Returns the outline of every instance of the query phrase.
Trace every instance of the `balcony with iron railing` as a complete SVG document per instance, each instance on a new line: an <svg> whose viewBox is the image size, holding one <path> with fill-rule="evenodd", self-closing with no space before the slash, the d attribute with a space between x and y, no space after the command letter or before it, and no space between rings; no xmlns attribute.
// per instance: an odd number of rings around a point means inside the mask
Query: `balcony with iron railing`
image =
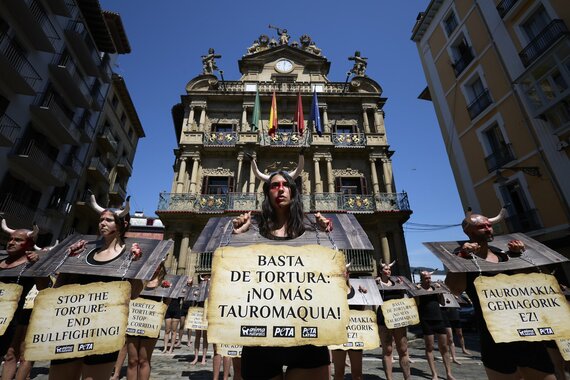
<svg viewBox="0 0 570 380"><path fill-rule="evenodd" d="M29 38L27 38L37 50L49 52L54 52L56 49L55 43L60 40L60 38L54 26L42 5L38 0L4 0L3 3L10 11L14 17L20 24L21 28L17 28Z"/></svg>
<svg viewBox="0 0 570 380"><path fill-rule="evenodd" d="M104 96L100 90L99 86L98 86L94 84L91 89L90 92L92 100L91 105L92 108L97 111L101 111L103 108L104 103L105 99Z"/></svg>
<svg viewBox="0 0 570 380"><path fill-rule="evenodd" d="M109 194L113 199L114 201L117 200L121 203L126 199L126 190L122 184L118 183L114 183L110 188L109 190Z"/></svg>
<svg viewBox="0 0 570 380"><path fill-rule="evenodd" d="M452 66L454 70L455 76L458 77L473 60L474 59L474 55L472 51L471 47L468 47L456 61L452 63Z"/></svg>
<svg viewBox="0 0 570 380"><path fill-rule="evenodd" d="M95 128L90 120L92 114L86 109L77 124L78 131L79 129L81 142L87 143L92 142L95 134Z"/></svg>
<svg viewBox="0 0 570 380"><path fill-rule="evenodd" d="M277 130L273 136L265 136L261 141L261 145L268 145L277 147L298 146L308 146L308 134L306 133L302 137L299 132L285 132Z"/></svg>
<svg viewBox="0 0 570 380"><path fill-rule="evenodd" d="M231 147L235 146L235 145L238 140L238 133L233 131L229 132L219 132L213 131L208 134L204 134L203 142L205 146L226 146Z"/></svg>
<svg viewBox="0 0 570 380"><path fill-rule="evenodd" d="M81 160L80 160L73 154L72 154L68 156L68 157L65 161L64 165L64 169L65 169L69 177L76 178L77 178L81 175L82 171L83 164Z"/></svg>
<svg viewBox="0 0 570 380"><path fill-rule="evenodd" d="M493 151L489 156L485 157L485 161L487 169L489 173L493 172L512 161L516 159L512 149L512 144L506 144Z"/></svg>
<svg viewBox="0 0 570 380"><path fill-rule="evenodd" d="M112 76L112 69L110 63L110 55L106 52L101 59L101 63L99 69L101 74L101 78L107 83L111 82Z"/></svg>
<svg viewBox="0 0 570 380"><path fill-rule="evenodd" d="M8 158L14 166L21 170L21 172L26 173L30 176L36 178L49 185L57 186L61 186L65 183L66 175L61 165L45 153L40 146L35 140L29 140L17 139L15 144Z"/></svg>
<svg viewBox="0 0 570 380"><path fill-rule="evenodd" d="M376 195L364 194L318 193L302 195L303 206L307 212L339 212L360 213L389 212L410 211L407 193L380 193ZM211 213L238 212L254 210L260 211L264 194L258 193L199 194L179 193L173 193L161 192L159 198L158 211L181 211L197 213Z"/></svg>
<svg viewBox="0 0 570 380"><path fill-rule="evenodd" d="M0 194L0 210L3 214L3 218L7 220L9 227L13 229L30 229L35 220L36 207L33 208L21 202L15 198L13 194L10 193Z"/></svg>
<svg viewBox="0 0 570 380"><path fill-rule="evenodd" d="M261 94L269 94L273 92L290 92L293 96L298 93L305 94L312 94L316 83L306 82L297 82L289 83L285 82L263 81L256 82L258 92ZM345 83L341 82L329 82L327 83L317 84L323 87L318 93L331 94L341 94L346 92L349 86ZM246 92L246 83L239 81L224 81L222 85L218 86L217 91L224 92ZM255 94L255 89L253 91Z"/></svg>
<svg viewBox="0 0 570 380"><path fill-rule="evenodd" d="M523 212L507 216L505 220L509 230L511 233L518 232L527 232L535 230L542 228L537 210L535 209L530 209Z"/></svg>
<svg viewBox="0 0 570 380"><path fill-rule="evenodd" d="M519 55L524 66L527 67L559 40L563 37L569 36L570 34L564 20L556 19L550 22L519 54Z"/></svg>
<svg viewBox="0 0 570 380"><path fill-rule="evenodd" d="M366 146L366 139L365 134L359 133L333 133L332 138L335 147L361 148Z"/></svg>
<svg viewBox="0 0 570 380"><path fill-rule="evenodd" d="M58 83L63 90L67 95L69 101L79 107L85 108L89 107L91 100L91 96L88 83L82 75L73 59L67 54L56 54L53 59L49 67L52 76Z"/></svg>
<svg viewBox="0 0 570 380"><path fill-rule="evenodd" d="M41 77L31 64L22 50L14 44L13 40L4 33L0 34L0 71L3 79L12 90L17 93L27 95L35 95L40 88L41 82Z"/></svg>
<svg viewBox="0 0 570 380"><path fill-rule="evenodd" d="M36 125L43 133L54 137L62 144L78 145L80 138L80 134L73 120L75 115L74 111L67 107L59 96L52 92L38 93L36 100L30 107L31 112L37 121Z"/></svg>
<svg viewBox="0 0 570 380"><path fill-rule="evenodd" d="M15 143L16 139L19 135L21 129L20 125L11 118L6 114L0 115L0 146L11 146Z"/></svg>
<svg viewBox="0 0 570 380"><path fill-rule="evenodd" d="M91 173L96 179L101 180L105 182L109 182L109 171L105 165L103 163L99 157L92 157L88 167L88 173Z"/></svg>
<svg viewBox="0 0 570 380"><path fill-rule="evenodd" d="M101 64L101 60L99 56L98 51L87 28L83 22L79 20L70 20L67 25L64 32L79 61L87 74L91 76L99 76L99 67Z"/></svg>
<svg viewBox="0 0 570 380"><path fill-rule="evenodd" d="M123 156L119 158L119 159L116 166L117 167L117 171L127 175L130 176L132 173L133 169L132 165L127 157Z"/></svg>
<svg viewBox="0 0 570 380"><path fill-rule="evenodd" d="M516 5L519 0L502 0L496 7L497 10L501 18L504 18L507 13Z"/></svg>
<svg viewBox="0 0 570 380"><path fill-rule="evenodd" d="M492 100L489 93L489 89L485 89L482 93L477 96L467 107L468 112L471 119L472 120L485 110L488 106L492 104Z"/></svg>
<svg viewBox="0 0 570 380"><path fill-rule="evenodd" d="M97 137L97 139L101 148L105 151L110 152L116 152L118 144L118 143L111 133L107 128L106 130L102 131Z"/></svg>

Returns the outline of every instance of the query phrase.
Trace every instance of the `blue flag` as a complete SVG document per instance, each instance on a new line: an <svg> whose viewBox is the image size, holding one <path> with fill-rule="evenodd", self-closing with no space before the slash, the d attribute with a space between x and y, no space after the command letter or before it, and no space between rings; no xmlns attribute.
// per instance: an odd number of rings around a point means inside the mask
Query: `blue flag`
<svg viewBox="0 0 570 380"><path fill-rule="evenodd" d="M314 89L313 97L312 102L311 108L310 119L313 121L313 125L318 136L322 136L322 127L320 114L319 110L317 94L316 93L316 89Z"/></svg>

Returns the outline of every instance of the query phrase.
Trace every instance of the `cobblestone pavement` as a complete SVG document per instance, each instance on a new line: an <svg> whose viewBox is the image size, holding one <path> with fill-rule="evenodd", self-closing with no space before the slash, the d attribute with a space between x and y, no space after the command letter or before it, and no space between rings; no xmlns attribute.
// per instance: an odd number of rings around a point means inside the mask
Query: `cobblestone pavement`
<svg viewBox="0 0 570 380"><path fill-rule="evenodd" d="M152 359L152 372L151 379L156 380L185 379L200 380L212 379L212 344L209 348L206 365L189 365L194 358L193 349L189 348L185 339L182 346L174 350L173 354L162 354L163 343L159 340ZM475 332L465 332L467 348L473 354L469 356L462 354L460 349L457 349L457 357L461 365L453 364L453 374L456 379L482 379L486 378L480 358L478 340ZM431 374L425 357L423 339L411 339L409 345L412 362L412 379L431 379ZM363 365L364 380L371 380L386 379L380 357L381 349L364 352ZM48 367L49 363L45 362L37 362L32 372L31 379L47 380ZM445 379L445 373L439 352L436 351L436 365L438 373L441 379ZM397 360L394 365L395 379L403 379ZM346 368L345 380L350 380L350 367ZM121 379L125 379L126 367L123 367Z"/></svg>

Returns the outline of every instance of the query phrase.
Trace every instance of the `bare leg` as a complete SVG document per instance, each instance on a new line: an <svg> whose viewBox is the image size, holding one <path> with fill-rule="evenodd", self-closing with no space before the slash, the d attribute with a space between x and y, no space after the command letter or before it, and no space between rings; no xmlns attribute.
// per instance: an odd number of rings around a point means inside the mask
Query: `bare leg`
<svg viewBox="0 0 570 380"><path fill-rule="evenodd" d="M382 350L382 356L383 366L386 377L387 380L392 380L393 368L393 338L392 331L385 326L379 326L379 332Z"/></svg>
<svg viewBox="0 0 570 380"><path fill-rule="evenodd" d="M187 345L189 348L192 347L191 344L192 330L190 329L187 330L188 338Z"/></svg>
<svg viewBox="0 0 570 380"><path fill-rule="evenodd" d="M127 380L136 380L138 377L138 368L139 358L138 356L140 339L136 337L128 337L127 340L128 362L127 375Z"/></svg>
<svg viewBox="0 0 570 380"><path fill-rule="evenodd" d="M447 327L446 330L446 342L450 352L451 360L454 363L461 365L461 363L457 360L455 346L453 336L453 332L451 327Z"/></svg>
<svg viewBox="0 0 570 380"><path fill-rule="evenodd" d="M404 379L407 380L411 379L411 372L409 355L408 351L407 330L405 327L393 329L393 334L395 342L395 345L399 355L399 360L400 366L404 376Z"/></svg>
<svg viewBox="0 0 570 380"><path fill-rule="evenodd" d="M168 349L169 340L169 336L171 332L172 328L172 319L170 318L166 319L165 320L165 325L164 344L163 353L167 353Z"/></svg>
<svg viewBox="0 0 570 380"><path fill-rule="evenodd" d="M463 333L462 328L455 328L454 331L455 334L458 338L462 351L465 355L471 355L471 353L466 349L464 336Z"/></svg>
<svg viewBox="0 0 570 380"><path fill-rule="evenodd" d="M119 380L120 378L120 373L125 359L127 355L127 342L120 351L116 362L114 367L113 374L111 378L111 380Z"/></svg>
<svg viewBox="0 0 570 380"><path fill-rule="evenodd" d="M567 380L567 378L564 367L564 360L560 352L557 347L547 347L547 351L549 355L554 366L556 380Z"/></svg>
<svg viewBox="0 0 570 380"><path fill-rule="evenodd" d="M78 359L64 364L51 364L49 371L49 380L72 379L79 379L81 375L82 359ZM110 370L108 374L109 377Z"/></svg>
<svg viewBox="0 0 570 380"><path fill-rule="evenodd" d="M332 355L332 360L334 367L334 375L333 379L336 380L344 380L345 368L346 351L342 350L333 350L331 351Z"/></svg>
<svg viewBox="0 0 570 380"><path fill-rule="evenodd" d="M157 339L141 339L139 344L138 351L138 356L139 360L138 365L138 380L150 380L151 368L152 370L151 363L152 354L157 341Z"/></svg>
<svg viewBox="0 0 570 380"><path fill-rule="evenodd" d="M202 353L203 351L201 363L203 365L207 364L206 363L207 351L208 347L207 332L205 329L202 333L203 338L202 345Z"/></svg>
<svg viewBox="0 0 570 380"><path fill-rule="evenodd" d="M171 353L172 353L174 348L176 345L176 339L178 331L178 327L180 322L180 319L173 319L172 322L172 327L171 331L172 335L170 339L170 347L168 352Z"/></svg>
<svg viewBox="0 0 570 380"><path fill-rule="evenodd" d="M446 372L446 378L449 380L455 380L451 372L451 359L448 345L447 344L447 334L438 334L438 347L441 354Z"/></svg>
<svg viewBox="0 0 570 380"><path fill-rule="evenodd" d="M351 374L352 380L362 380L362 364L363 350L349 350L348 355L350 359L351 367Z"/></svg>
<svg viewBox="0 0 570 380"><path fill-rule="evenodd" d="M216 351L216 347L214 344L213 364L213 380L218 380L219 378L219 374L222 360L222 356L217 353Z"/></svg>
<svg viewBox="0 0 570 380"><path fill-rule="evenodd" d="M230 375L230 371L231 363L232 361L230 357L223 357L223 371L224 375L223 376L223 380L228 380Z"/></svg>
<svg viewBox="0 0 570 380"><path fill-rule="evenodd" d="M193 361L189 364L194 365L198 362L199 351L200 345L200 339L202 334L202 330L195 330L195 335L194 350L194 354L195 356L193 360Z"/></svg>
<svg viewBox="0 0 570 380"><path fill-rule="evenodd" d="M237 357L233 357L235 358L232 358L232 363L234 375L234 380L242 380L241 373L241 358Z"/></svg>
<svg viewBox="0 0 570 380"><path fill-rule="evenodd" d="M9 347L4 358L4 365L2 371L2 379L13 379L16 374L18 361L21 357L23 360L23 352L25 335L27 330L27 325L18 325L15 330L15 332Z"/></svg>
<svg viewBox="0 0 570 380"><path fill-rule="evenodd" d="M425 335L424 337L425 347L425 351L427 360L430 370L432 374L432 378L433 380L437 380L438 378L435 364L434 353L434 335Z"/></svg>

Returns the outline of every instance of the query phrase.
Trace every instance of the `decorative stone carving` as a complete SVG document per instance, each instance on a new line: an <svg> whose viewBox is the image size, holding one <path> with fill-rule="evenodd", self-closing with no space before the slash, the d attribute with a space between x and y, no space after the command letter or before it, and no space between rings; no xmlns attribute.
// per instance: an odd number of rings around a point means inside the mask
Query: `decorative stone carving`
<svg viewBox="0 0 570 380"><path fill-rule="evenodd" d="M202 175L205 176L226 176L233 177L234 173L231 169L219 167L217 168L202 168Z"/></svg>
<svg viewBox="0 0 570 380"><path fill-rule="evenodd" d="M203 68L203 74L213 74L214 71L219 69L218 68L216 64L215 59L223 57L220 55L215 53L214 49L210 48L207 55L205 55L201 56L202 60Z"/></svg>
<svg viewBox="0 0 570 380"><path fill-rule="evenodd" d="M350 60L354 61L354 65L350 72L354 74L356 76L365 76L365 72L367 67L367 59L369 59L365 57L361 57L361 55L360 51L355 51L354 56L347 58Z"/></svg>
<svg viewBox="0 0 570 380"><path fill-rule="evenodd" d="M358 169L346 168L344 169L333 169L333 173L334 177L364 177L363 173L361 173Z"/></svg>

